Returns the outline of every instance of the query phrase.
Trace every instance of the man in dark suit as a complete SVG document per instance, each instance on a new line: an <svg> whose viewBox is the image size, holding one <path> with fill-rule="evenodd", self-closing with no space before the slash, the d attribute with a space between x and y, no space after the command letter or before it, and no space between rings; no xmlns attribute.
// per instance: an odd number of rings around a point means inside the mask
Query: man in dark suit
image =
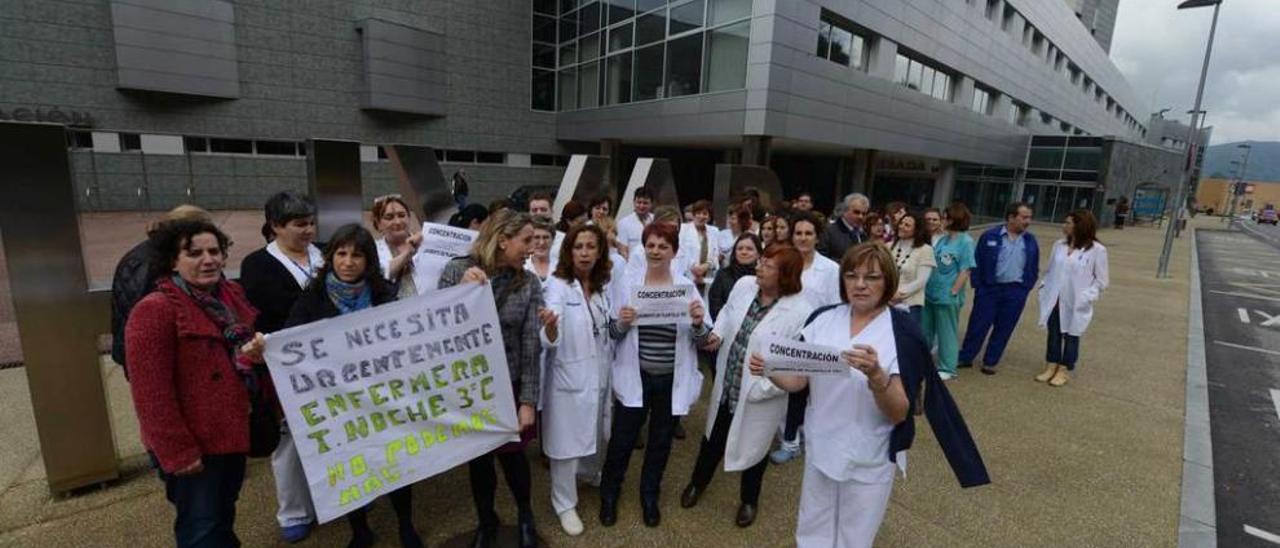
<svg viewBox="0 0 1280 548"><path fill-rule="evenodd" d="M847 249L866 240L866 233L863 226L863 220L870 207L870 201L865 195L858 193L852 193L845 197L843 204L843 212L832 222L827 225L821 235L817 248L821 254L839 263Z"/></svg>

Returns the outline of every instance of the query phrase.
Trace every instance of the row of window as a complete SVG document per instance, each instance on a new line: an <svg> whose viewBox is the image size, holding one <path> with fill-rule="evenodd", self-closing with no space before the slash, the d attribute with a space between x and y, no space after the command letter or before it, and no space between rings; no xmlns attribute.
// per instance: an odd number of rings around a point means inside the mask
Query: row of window
<svg viewBox="0 0 1280 548"><path fill-rule="evenodd" d="M185 154L219 154L282 157L306 157L305 142L290 141L242 139L198 136L155 135L126 132L96 132L75 130L67 132L67 146L75 150L93 150L99 152L140 152L146 154L180 155ZM546 154L522 154L486 151L436 148L435 153L438 161L453 163L493 164L498 165L567 166L569 156ZM387 155L383 146L370 146L376 153L376 160L387 160ZM374 159L371 155L361 158L367 161Z"/></svg>
<svg viewBox="0 0 1280 548"><path fill-rule="evenodd" d="M744 88L750 27L751 0L560 0L534 0L532 56L532 108L536 110L571 110Z"/></svg>
<svg viewBox="0 0 1280 548"><path fill-rule="evenodd" d="M823 9L820 15L816 53L818 57L861 71L866 71L871 41L881 38L836 13ZM954 71L900 47L895 62L893 81L903 86L943 101L952 101L957 78ZM1027 21L1024 30L1024 40L1034 53L1046 52L1046 59L1055 64L1055 70L1061 72L1065 64L1067 78L1079 85L1123 121L1135 132L1145 135L1145 129L1062 53L1038 30ZM989 116L1005 116L1010 123L1024 127L1029 125L1031 106L1010 97L1010 104L1006 112L997 112L996 105L1001 93L976 81L974 94L969 106L975 112ZM1018 11L1007 4L999 11L1000 0L988 0L986 16L994 21L997 14L1001 14L1000 26L1008 31ZM1089 135L1085 131L1042 111L1041 122L1064 133L1074 135ZM970 5L976 0L966 0Z"/></svg>

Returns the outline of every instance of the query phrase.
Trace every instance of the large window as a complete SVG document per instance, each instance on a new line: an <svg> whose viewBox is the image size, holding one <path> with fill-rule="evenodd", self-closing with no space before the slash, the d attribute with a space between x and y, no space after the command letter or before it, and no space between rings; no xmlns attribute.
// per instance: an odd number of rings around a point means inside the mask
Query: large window
<svg viewBox="0 0 1280 548"><path fill-rule="evenodd" d="M743 88L745 84L752 0L558 0L560 31L557 44L558 96L556 107L560 110L571 110Z"/></svg>
<svg viewBox="0 0 1280 548"><path fill-rule="evenodd" d="M948 72L934 67L919 60L899 53L896 59L895 72L895 81L900 84L924 94L948 102L952 99L952 79Z"/></svg>
<svg viewBox="0 0 1280 548"><path fill-rule="evenodd" d="M865 37L854 30L852 25L830 12L823 10L819 24L816 56L862 71L866 65L867 41Z"/></svg>
<svg viewBox="0 0 1280 548"><path fill-rule="evenodd" d="M993 92L979 86L975 86L974 94L971 109L975 112L985 115L989 115L994 105L994 96Z"/></svg>
<svg viewBox="0 0 1280 548"><path fill-rule="evenodd" d="M557 102L556 88L557 38L560 22L557 18L558 5L556 0L534 0L532 8L531 47L531 108L535 110L555 111Z"/></svg>

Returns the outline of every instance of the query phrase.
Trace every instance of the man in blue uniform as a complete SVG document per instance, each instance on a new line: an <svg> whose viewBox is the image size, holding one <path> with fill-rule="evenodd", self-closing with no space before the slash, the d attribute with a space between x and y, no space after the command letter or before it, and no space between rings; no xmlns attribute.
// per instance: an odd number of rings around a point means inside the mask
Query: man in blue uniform
<svg viewBox="0 0 1280 548"><path fill-rule="evenodd" d="M1038 247L1036 239L1027 231L1033 213L1027 204L1015 201L1006 208L1004 225L987 230L978 239L975 254L976 266L971 277L975 292L974 303L960 354L958 367L969 367L986 341L986 350L983 358L982 373L992 375L1019 320L1028 296L1038 277Z"/></svg>

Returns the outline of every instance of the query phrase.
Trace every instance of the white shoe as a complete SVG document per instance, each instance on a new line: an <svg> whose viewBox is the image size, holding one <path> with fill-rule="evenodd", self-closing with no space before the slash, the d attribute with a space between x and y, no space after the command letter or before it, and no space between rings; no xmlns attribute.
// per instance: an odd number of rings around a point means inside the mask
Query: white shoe
<svg viewBox="0 0 1280 548"><path fill-rule="evenodd" d="M563 531L570 536L578 536L583 532L584 526L575 509L570 509L558 515Z"/></svg>
<svg viewBox="0 0 1280 548"><path fill-rule="evenodd" d="M956 375L946 372L939 372L938 374L940 379L944 381L949 381L955 379Z"/></svg>

